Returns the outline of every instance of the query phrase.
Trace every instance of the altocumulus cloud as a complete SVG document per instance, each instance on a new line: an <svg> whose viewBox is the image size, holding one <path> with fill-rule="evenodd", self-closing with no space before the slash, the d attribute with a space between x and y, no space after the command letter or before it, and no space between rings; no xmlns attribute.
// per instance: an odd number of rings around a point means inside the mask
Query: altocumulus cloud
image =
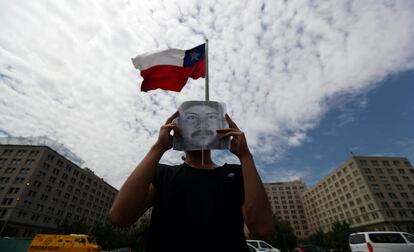
<svg viewBox="0 0 414 252"><path fill-rule="evenodd" d="M21 136L39 136L46 135L63 143L84 160L86 165L118 188L156 138L159 127L181 102L192 99L203 99L203 80L190 81L181 93L170 93L163 91L139 93L140 77L131 64L130 58L144 52L171 47L187 49L201 43L208 37L210 43L210 68L211 98L227 103L229 113L246 133L260 167L269 167L289 149L306 141L308 130L316 127L332 101L344 95L361 93L388 75L413 68L414 50L414 20L412 16L414 5L412 1L371 0L361 1L310 1L306 0L288 1L84 1L77 0L57 1L38 1L8 0L0 2L0 128L2 135ZM164 162L179 162L180 153L169 152L164 158ZM275 169L260 169L263 176L275 177ZM306 172L286 172L284 177L295 177ZM222 161L235 160L231 156L218 154Z"/></svg>

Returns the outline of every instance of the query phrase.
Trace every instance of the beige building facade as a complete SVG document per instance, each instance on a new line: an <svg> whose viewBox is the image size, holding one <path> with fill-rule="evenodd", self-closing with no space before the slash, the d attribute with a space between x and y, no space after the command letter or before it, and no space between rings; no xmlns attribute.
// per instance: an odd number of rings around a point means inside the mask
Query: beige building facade
<svg viewBox="0 0 414 252"><path fill-rule="evenodd" d="M306 186L304 182L300 180L290 182L270 183L265 183L264 186L270 203L272 208L273 214L281 219L289 221L291 225L295 231L295 235L300 238L305 238L308 234L306 217L301 199L301 194L306 190Z"/></svg>
<svg viewBox="0 0 414 252"><path fill-rule="evenodd" d="M0 232L7 232L14 236L23 237L28 237L39 231L53 230L65 220L69 222L80 221L91 226L97 223L105 223L106 215L116 194L117 190L87 168L82 168L47 146L21 145L12 145L2 144L0 150Z"/></svg>
<svg viewBox="0 0 414 252"><path fill-rule="evenodd" d="M325 233L330 230L332 224L337 221L345 221L349 223L351 228L363 230L398 230L414 233L414 170L407 158L393 157L354 156L338 167L312 187L305 191L302 195L302 200L310 234L322 229Z"/></svg>

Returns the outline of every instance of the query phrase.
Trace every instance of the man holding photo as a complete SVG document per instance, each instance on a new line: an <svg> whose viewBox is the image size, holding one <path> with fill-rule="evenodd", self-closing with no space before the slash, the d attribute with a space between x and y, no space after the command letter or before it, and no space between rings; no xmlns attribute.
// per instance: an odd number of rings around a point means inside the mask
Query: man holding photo
<svg viewBox="0 0 414 252"><path fill-rule="evenodd" d="M210 149L189 150L185 151L185 163L173 166L158 163L165 152L172 148L173 140L172 131L175 137L180 137L181 130L173 120L180 116L177 110L166 122L161 128L156 142L125 182L115 199L109 214L109 221L115 226L126 227L132 224L149 208L153 206L150 228L150 234L147 251L248 251L243 228L245 223L253 235L259 237L266 237L272 233L272 212L261 180L258 174L244 134L226 113L225 118L230 127L216 130L219 138L224 139L231 138L230 151L239 158L240 164L226 164L219 166L212 161Z"/></svg>

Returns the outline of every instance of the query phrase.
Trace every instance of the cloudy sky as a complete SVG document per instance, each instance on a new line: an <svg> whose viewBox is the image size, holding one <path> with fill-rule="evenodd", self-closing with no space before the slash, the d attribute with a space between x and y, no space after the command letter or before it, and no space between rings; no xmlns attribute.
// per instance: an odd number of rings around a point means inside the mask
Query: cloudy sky
<svg viewBox="0 0 414 252"><path fill-rule="evenodd" d="M209 39L210 99L227 103L228 112L245 132L264 181L280 181L302 177L307 183L314 183L317 178L347 159L350 151L363 155L404 155L414 159L414 144L413 121L409 115L413 115L414 45L414 2L410 0L316 1L303 0L289 1L85 1L78 0L46 1L0 0L0 136L28 137L33 136L47 136L60 142L84 160L84 164L118 188L156 139L159 127L181 102L188 100L202 100L204 96L204 80L190 80L181 93L161 91L139 92L141 78L129 60L136 55L150 51L171 48L189 49ZM169 151L162 160L171 163L179 162L181 153ZM214 153L220 163L236 161L229 153ZM382 125L389 117L394 122Z"/></svg>

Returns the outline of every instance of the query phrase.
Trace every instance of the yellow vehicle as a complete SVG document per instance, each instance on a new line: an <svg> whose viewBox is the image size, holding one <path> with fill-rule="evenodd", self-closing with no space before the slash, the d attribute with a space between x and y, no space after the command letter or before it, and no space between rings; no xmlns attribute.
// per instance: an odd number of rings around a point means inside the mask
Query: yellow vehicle
<svg viewBox="0 0 414 252"><path fill-rule="evenodd" d="M37 234L33 239L28 249L28 252L101 252L101 246L97 245L94 237L83 234L57 235L55 234Z"/></svg>

